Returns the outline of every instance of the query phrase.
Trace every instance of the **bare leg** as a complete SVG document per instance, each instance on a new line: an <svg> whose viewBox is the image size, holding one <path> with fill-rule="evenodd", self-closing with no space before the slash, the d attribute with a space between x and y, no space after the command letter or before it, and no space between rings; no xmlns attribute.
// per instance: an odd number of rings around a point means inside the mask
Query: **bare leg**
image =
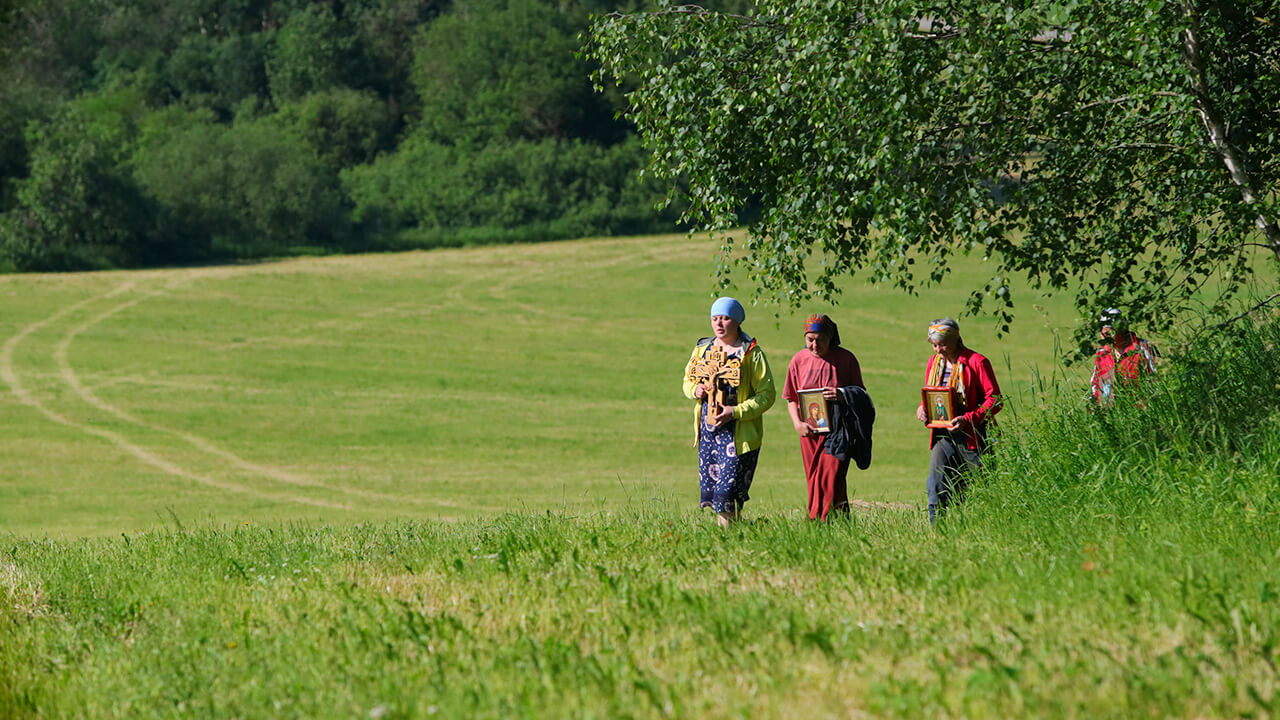
<svg viewBox="0 0 1280 720"><path fill-rule="evenodd" d="M735 511L731 512L727 511L718 513L718 520L721 527L726 529L734 522L738 520L738 513Z"/></svg>

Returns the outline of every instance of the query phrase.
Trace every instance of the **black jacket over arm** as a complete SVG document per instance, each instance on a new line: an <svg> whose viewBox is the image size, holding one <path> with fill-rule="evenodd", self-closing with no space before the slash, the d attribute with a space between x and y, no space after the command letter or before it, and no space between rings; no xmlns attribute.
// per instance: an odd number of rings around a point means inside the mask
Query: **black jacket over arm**
<svg viewBox="0 0 1280 720"><path fill-rule="evenodd" d="M829 412L831 417L832 428L824 443L824 451L842 461L852 458L859 469L867 469L871 463L872 449L872 429L875 418L875 408L870 396L864 388L855 385L838 388L839 397L837 402L831 404Z"/></svg>

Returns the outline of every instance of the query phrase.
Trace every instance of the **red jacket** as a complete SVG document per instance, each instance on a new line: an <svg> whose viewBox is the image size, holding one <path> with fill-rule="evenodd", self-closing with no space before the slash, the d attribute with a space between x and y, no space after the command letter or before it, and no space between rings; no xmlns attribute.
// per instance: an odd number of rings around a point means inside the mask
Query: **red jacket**
<svg viewBox="0 0 1280 720"><path fill-rule="evenodd" d="M1091 382L1092 389L1095 399L1102 404L1108 404L1112 399L1113 384L1119 379L1132 385L1137 385L1141 375L1155 373L1154 353L1149 344L1135 334L1131 336L1131 341L1126 347L1120 348L1110 345L1099 348L1095 354L1095 367Z"/></svg>
<svg viewBox="0 0 1280 720"><path fill-rule="evenodd" d="M964 412L962 416L968 421L967 446L973 450L980 450L984 444L988 424L994 424L993 416L1001 409L1001 392L990 362L986 357L966 347L962 347L955 365L962 371L961 381ZM932 355L926 365L926 383L932 374L933 366L940 356Z"/></svg>

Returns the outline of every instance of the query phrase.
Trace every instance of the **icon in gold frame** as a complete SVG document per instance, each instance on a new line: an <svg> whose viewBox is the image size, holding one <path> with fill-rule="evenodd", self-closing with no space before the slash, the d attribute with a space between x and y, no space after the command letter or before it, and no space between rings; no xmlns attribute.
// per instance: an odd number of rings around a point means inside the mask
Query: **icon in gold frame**
<svg viewBox="0 0 1280 720"><path fill-rule="evenodd" d="M830 433L830 418L828 404L824 396L822 388L799 390L798 394L800 410L802 419L817 433Z"/></svg>
<svg viewBox="0 0 1280 720"><path fill-rule="evenodd" d="M949 428L957 415L957 410L963 410L956 388L949 386L923 386L922 391L922 400L928 420L926 426L932 428Z"/></svg>

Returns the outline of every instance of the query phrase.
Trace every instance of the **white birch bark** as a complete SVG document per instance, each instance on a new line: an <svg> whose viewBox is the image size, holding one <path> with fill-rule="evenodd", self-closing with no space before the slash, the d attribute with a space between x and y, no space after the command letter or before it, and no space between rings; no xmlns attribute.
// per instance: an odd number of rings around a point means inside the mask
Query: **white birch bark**
<svg viewBox="0 0 1280 720"><path fill-rule="evenodd" d="M1244 201L1251 206L1257 206L1259 192L1236 148L1231 145L1227 137L1226 125L1211 96L1205 74L1204 62L1193 0L1184 0L1183 6L1189 24L1184 32L1184 53L1189 70L1195 104L1213 146L1226 167L1233 182L1240 187ZM1280 226L1274 218L1270 218L1260 211L1255 217L1255 224L1276 256L1280 259Z"/></svg>

